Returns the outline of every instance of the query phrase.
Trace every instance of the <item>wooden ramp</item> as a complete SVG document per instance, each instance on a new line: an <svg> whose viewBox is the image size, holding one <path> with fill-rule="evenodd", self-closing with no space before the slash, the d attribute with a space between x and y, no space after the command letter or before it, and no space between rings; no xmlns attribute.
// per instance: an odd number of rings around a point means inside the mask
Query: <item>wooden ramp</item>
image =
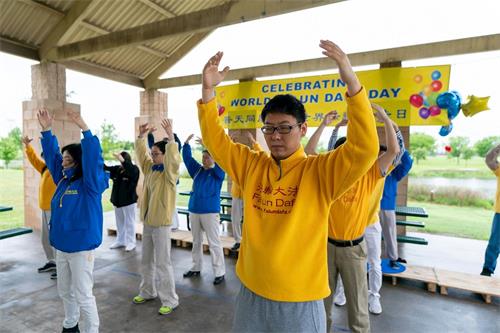
<svg viewBox="0 0 500 333"><path fill-rule="evenodd" d="M403 272L398 274L383 274L387 276L391 276L393 285L396 285L398 278L420 281L426 283L427 289L431 292L436 292L436 287L440 286L440 292L443 296L448 294L448 288L453 288L473 292L481 295L486 303L491 303L491 296L500 297L500 279L492 277L488 277L477 274L473 274L449 271L441 269L429 267L406 265L407 269Z"/></svg>
<svg viewBox="0 0 500 333"><path fill-rule="evenodd" d="M173 243L177 246L185 248L191 247L193 242L192 233L186 230L178 230L171 232L171 239ZM228 256L231 254L236 254L237 256L238 251L232 251L231 249L235 242L234 238L230 236L220 236L221 241L223 250L225 255ZM143 226L142 224L136 224L136 239L142 240ZM110 225L107 229L107 234L110 236L116 235L116 225ZM203 251L208 253L209 249L208 241L205 234L204 233L203 242Z"/></svg>

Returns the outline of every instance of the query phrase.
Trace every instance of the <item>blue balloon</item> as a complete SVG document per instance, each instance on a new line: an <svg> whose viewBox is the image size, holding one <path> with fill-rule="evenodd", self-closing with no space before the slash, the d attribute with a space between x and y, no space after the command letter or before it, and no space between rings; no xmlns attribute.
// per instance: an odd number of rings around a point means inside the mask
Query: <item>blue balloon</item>
<svg viewBox="0 0 500 333"><path fill-rule="evenodd" d="M446 135L450 134L453 129L453 125L450 121L450 125L446 126L442 126L439 132L439 135L444 136L448 136Z"/></svg>
<svg viewBox="0 0 500 333"><path fill-rule="evenodd" d="M456 118L456 117L459 113L460 112L460 108L454 105L450 106L449 106L447 110L448 119L452 120L452 119Z"/></svg>
<svg viewBox="0 0 500 333"><path fill-rule="evenodd" d="M450 107L456 108L460 109L461 102L461 98L459 94L455 92L444 92L439 95L436 100L437 105L441 108L445 108L446 109Z"/></svg>
<svg viewBox="0 0 500 333"><path fill-rule="evenodd" d="M440 71L436 70L434 71L433 71L431 75L433 81L434 80L438 80L441 76L441 75Z"/></svg>

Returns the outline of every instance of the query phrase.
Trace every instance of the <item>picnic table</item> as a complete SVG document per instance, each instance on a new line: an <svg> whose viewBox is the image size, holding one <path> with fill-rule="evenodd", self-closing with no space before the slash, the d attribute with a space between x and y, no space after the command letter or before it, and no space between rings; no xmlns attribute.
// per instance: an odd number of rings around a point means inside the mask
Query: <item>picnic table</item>
<svg viewBox="0 0 500 333"><path fill-rule="evenodd" d="M3 212L13 210L13 207L9 206L1 206L0 204L0 212Z"/></svg>
<svg viewBox="0 0 500 333"><path fill-rule="evenodd" d="M420 207L397 206L395 210L396 214L396 215L405 216L418 217L427 218L428 214L424 208Z"/></svg>
<svg viewBox="0 0 500 333"><path fill-rule="evenodd" d="M230 193L228 192L221 192L220 196L221 200L231 200L232 198ZM185 196L189 196L191 195L191 191L182 191L177 194Z"/></svg>
<svg viewBox="0 0 500 333"><path fill-rule="evenodd" d="M12 237L32 232L32 228L28 228L20 227L21 228L16 228L4 230L0 231L0 239L3 239ZM13 206L4 206L0 205L0 212L4 212L13 210Z"/></svg>
<svg viewBox="0 0 500 333"><path fill-rule="evenodd" d="M417 207L397 206L395 210L396 215L403 216L417 217L424 218L428 218L428 214L425 209L421 207ZM423 245L427 245L428 241L422 237L418 237L403 235L397 235L397 241L399 242L416 244ZM420 227L421 228L425 227L425 223L418 221L405 221L397 220L395 224L402 226Z"/></svg>

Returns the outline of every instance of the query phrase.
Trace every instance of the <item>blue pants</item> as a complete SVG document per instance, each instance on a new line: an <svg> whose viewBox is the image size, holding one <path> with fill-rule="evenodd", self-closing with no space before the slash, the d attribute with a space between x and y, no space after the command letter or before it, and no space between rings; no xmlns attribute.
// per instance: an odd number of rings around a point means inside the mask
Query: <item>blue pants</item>
<svg viewBox="0 0 500 333"><path fill-rule="evenodd" d="M490 238L489 239L488 245L486 249L485 256L484 268L488 269L492 273L495 271L497 260L500 250L500 213L495 213L493 220Z"/></svg>

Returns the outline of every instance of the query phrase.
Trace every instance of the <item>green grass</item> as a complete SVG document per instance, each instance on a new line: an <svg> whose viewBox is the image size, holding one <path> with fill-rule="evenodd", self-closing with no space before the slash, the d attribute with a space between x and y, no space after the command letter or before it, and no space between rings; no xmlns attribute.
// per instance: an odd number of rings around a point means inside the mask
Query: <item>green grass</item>
<svg viewBox="0 0 500 333"><path fill-rule="evenodd" d="M426 224L425 228L407 228L408 231L422 232L468 238L483 240L488 240L489 238L494 211L490 209L485 209L473 207L465 207L449 206L430 203L425 202L409 201L407 206L417 206L424 207L429 214L429 218L407 218L410 220L421 221Z"/></svg>
<svg viewBox="0 0 500 333"><path fill-rule="evenodd" d="M415 160L409 176L424 177L435 177L458 178L483 178L481 179L495 178L494 174L489 170L485 163L483 158L475 156L470 160L466 162L464 160L460 160L458 165L456 159L452 158L450 159L446 156L441 155L439 156L431 156L424 160L419 161L418 165Z"/></svg>

